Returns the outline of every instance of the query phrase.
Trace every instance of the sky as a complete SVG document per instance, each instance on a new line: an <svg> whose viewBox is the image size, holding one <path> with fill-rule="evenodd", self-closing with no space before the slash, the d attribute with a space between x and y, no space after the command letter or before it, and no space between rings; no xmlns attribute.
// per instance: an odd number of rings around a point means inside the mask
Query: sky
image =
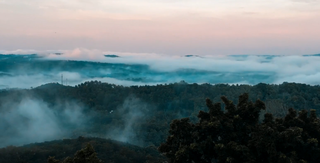
<svg viewBox="0 0 320 163"><path fill-rule="evenodd" d="M94 49L109 51L137 53L150 53L174 55L188 54L207 55L252 54L296 55L320 53L320 0L244 0L240 1L232 0L174 0L87 0L0 0L0 50L15 50L19 49L44 50L67 50L79 48Z"/></svg>

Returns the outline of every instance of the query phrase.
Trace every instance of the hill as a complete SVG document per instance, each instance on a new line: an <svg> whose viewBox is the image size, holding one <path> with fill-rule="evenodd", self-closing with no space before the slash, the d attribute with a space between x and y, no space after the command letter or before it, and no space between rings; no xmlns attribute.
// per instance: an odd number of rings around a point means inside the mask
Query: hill
<svg viewBox="0 0 320 163"><path fill-rule="evenodd" d="M0 149L0 163L45 163L50 156L55 156L56 159L63 159L67 157L72 157L74 153L84 147L89 143L93 146L97 155L99 159L106 163L110 162L117 163L142 163L161 162L165 161L165 158L161 156L157 151L156 147L148 147L144 148L108 139L80 137L76 139L69 139L57 140L48 142L31 144L19 147L9 146L5 148Z"/></svg>
<svg viewBox="0 0 320 163"><path fill-rule="evenodd" d="M0 142L3 146L10 145L20 145L32 142L36 135L39 137L37 141L41 141L60 139L64 137L73 138L80 136L88 136L108 138L130 143L144 147L149 146L159 146L162 141L163 143L168 135L169 125L172 120L185 117L189 117L192 122L197 122L197 115L200 110L207 111L205 104L205 99L208 98L215 102L220 101L220 96L226 96L236 104L238 95L245 93L250 93L250 100L260 99L266 103L266 110L261 113L270 112L276 117L284 117L290 107L297 110L308 109L306 110L315 109L318 116L320 112L320 86L312 86L304 84L292 83L284 83L279 85L265 84L261 83L253 86L247 85L237 85L219 84L215 85L205 84L190 84L183 82L153 86L135 86L127 87L95 81L79 84L74 87L57 84L49 84L31 89L17 90L6 90L0 91L0 110L3 114L1 115L0 124L1 131L4 131L0 135ZM53 133L49 136L37 129L45 124L47 128L51 128ZM21 141L26 135L30 141L16 142L8 142L8 140L17 140ZM37 110L25 111L32 108L37 108ZM16 117L10 119L7 117ZM16 112L20 114L13 114Z"/></svg>

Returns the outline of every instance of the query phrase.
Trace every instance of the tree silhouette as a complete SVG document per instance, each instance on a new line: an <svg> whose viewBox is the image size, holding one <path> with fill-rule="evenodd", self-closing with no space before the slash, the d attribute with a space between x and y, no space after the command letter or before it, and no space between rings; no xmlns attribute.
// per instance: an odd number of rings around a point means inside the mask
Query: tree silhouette
<svg viewBox="0 0 320 163"><path fill-rule="evenodd" d="M94 149L91 144L86 144L88 145L84 148L76 152L73 159L69 157L67 157L64 161L60 162L61 161L57 160L53 157L49 157L48 159L48 163L101 163L103 162L99 159L98 158L94 150Z"/></svg>
<svg viewBox="0 0 320 163"><path fill-rule="evenodd" d="M199 123L191 123L188 118L173 121L170 125L169 135L165 143L161 144L158 150L167 157L171 163L181 163L185 162L208 163L212 162L225 163L274 163L278 162L307 163L316 163L320 158L319 140L320 136L320 122L315 110L311 110L310 116L306 110L300 111L298 115L295 110L291 108L285 117L274 119L272 114L266 113L262 122L259 122L260 111L265 109L265 105L262 101L258 100L254 103L248 100L249 98L248 94L244 94L239 97L238 105L236 105L225 97L221 97L225 107L223 112L220 102L213 104L211 100L207 99L206 102L209 112L200 111L198 115Z"/></svg>

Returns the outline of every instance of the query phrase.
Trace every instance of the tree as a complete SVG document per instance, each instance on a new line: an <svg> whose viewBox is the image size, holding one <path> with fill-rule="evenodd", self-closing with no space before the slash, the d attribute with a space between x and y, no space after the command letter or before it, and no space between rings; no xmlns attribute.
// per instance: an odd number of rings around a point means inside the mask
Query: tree
<svg viewBox="0 0 320 163"><path fill-rule="evenodd" d="M316 163L320 158L319 137L320 139L320 122L316 115L315 110L311 110L309 117L306 110L300 111L298 117L295 110L291 108L288 114L283 118L274 119L272 114L266 113L262 122L259 122L259 115L261 110L265 110L265 105L262 101L258 100L254 103L248 100L248 94L244 94L239 97L238 105L236 105L225 97L221 97L225 107L225 112L221 110L221 104L217 103L213 104L211 100L207 99L206 102L209 112L200 111L198 115L199 123L191 123L188 118L173 121L170 125L169 135L165 143L161 144L158 150L167 157L171 163L181 163L185 162L206 163L214 162L223 163L274 163L278 162L307 163Z"/></svg>
<svg viewBox="0 0 320 163"><path fill-rule="evenodd" d="M84 148L76 152L73 159L69 157L67 157L64 161L60 162L61 161L57 160L53 157L49 157L48 162L49 163L101 163L103 162L99 159L98 158L91 144L86 144L88 145Z"/></svg>

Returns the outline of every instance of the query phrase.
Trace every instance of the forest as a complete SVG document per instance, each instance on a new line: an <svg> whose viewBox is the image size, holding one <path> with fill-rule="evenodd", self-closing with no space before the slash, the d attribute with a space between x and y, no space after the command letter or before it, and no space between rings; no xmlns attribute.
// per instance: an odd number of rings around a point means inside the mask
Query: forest
<svg viewBox="0 0 320 163"><path fill-rule="evenodd" d="M54 83L47 84L31 89L6 89L0 90L0 113L4 115L10 115L18 117L10 112L15 112L15 108L33 107L34 105L49 108L43 113L58 121L51 121L58 124L47 127L53 130L58 130L66 134L52 134L56 137L48 137L41 131L23 126L25 124L38 124L33 121L33 114L22 116L15 122L9 122L1 117L0 128L3 132L0 136L0 158L7 160L3 162L41 162L46 161L50 155L60 159L72 155L89 143L94 147L99 158L105 162L140 162L156 162L165 160L156 149L166 141L170 130L170 125L175 119L188 118L190 123L199 123L199 112L205 112L210 111L206 103L206 99L211 99L213 103L221 101L221 96L227 97L237 105L239 94L249 93L248 100L253 101L260 100L264 102L266 108L257 116L257 122L263 122L265 113L271 114L276 118L286 117L290 107L298 111L315 109L314 114L319 116L320 94L320 87L294 83L285 83L278 85L261 83L256 85L204 84L190 84L183 81L170 84L161 84L154 86L132 86L128 87L94 81L90 81L72 87ZM26 128L33 131L46 142L37 143L25 141L13 141L8 144L7 140L15 135L18 140L21 133ZM221 103L222 112L226 112L226 104ZM65 109L73 106L72 112ZM79 138L86 140L79 143ZM66 150L63 154L58 152ZM15 130L12 125L17 125ZM105 155L109 152L114 154ZM120 156L127 161L121 160Z"/></svg>
<svg viewBox="0 0 320 163"><path fill-rule="evenodd" d="M48 142L38 143L34 143L19 147L10 146L0 149L0 162L7 163L42 163L47 162L47 159L52 156L56 159L64 159L67 157L73 156L77 151L89 144L93 146L98 158L105 162L105 163L110 162L120 163L123 162L133 163L146 162L162 162L166 159L158 153L156 148L150 147L143 148L125 143L112 140L108 139L96 138L91 138L79 137L75 139L65 139L52 141Z"/></svg>

